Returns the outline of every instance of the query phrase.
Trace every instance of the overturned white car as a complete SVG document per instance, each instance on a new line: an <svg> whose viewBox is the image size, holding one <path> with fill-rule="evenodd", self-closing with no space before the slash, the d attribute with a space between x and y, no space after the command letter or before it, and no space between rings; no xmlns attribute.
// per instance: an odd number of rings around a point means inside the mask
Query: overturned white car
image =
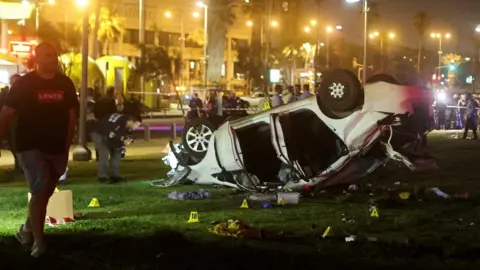
<svg viewBox="0 0 480 270"><path fill-rule="evenodd" d="M170 174L170 183L189 181L199 184L214 184L253 190L276 186L284 188L301 189L306 185L323 187L355 180L370 173L391 159L402 162L412 170L436 167L434 159L421 151L422 137L430 131L431 116L434 97L432 92L413 86L404 86L396 84L393 78L387 75L375 75L362 86L355 75L345 70L334 70L324 75L319 93L315 96L232 121L226 122L214 131L207 125L189 127L181 145L170 144L170 152L162 160L173 168ZM192 151L196 151L196 155L192 155Z"/></svg>

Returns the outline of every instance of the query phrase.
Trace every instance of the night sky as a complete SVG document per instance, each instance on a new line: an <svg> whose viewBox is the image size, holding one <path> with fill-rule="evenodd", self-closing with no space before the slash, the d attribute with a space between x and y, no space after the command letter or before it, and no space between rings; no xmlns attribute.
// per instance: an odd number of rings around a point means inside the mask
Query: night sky
<svg viewBox="0 0 480 270"><path fill-rule="evenodd" d="M413 15L419 11L426 11L432 19L430 28L427 33L426 45L426 49L437 50L438 46L438 42L430 38L430 32L449 32L453 37L449 40L444 42L444 52L449 53L464 53L471 54L473 51L473 37L476 25L480 23L480 0L377 0L381 24L383 29L378 29L378 31L392 31L396 33L397 37L396 42L403 45L416 48L418 40L417 36L413 23ZM361 44L363 39L363 23L359 11L361 3L350 4L345 2L345 0L324 0L323 5L324 15L325 21L335 24L340 24L344 26L344 30L343 34L348 41Z"/></svg>

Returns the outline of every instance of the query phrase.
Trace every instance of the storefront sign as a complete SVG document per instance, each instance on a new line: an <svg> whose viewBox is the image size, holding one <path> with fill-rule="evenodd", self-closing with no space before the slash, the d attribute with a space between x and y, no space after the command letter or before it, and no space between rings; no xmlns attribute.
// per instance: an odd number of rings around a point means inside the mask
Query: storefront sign
<svg viewBox="0 0 480 270"><path fill-rule="evenodd" d="M27 56L32 52L33 48L33 44L29 42L13 41L11 41L10 44L10 53L14 55L21 56Z"/></svg>

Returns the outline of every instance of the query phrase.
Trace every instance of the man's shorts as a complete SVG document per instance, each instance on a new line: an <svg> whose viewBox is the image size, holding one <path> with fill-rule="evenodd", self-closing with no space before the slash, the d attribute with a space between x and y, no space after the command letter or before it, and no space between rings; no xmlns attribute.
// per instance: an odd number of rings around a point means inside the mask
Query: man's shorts
<svg viewBox="0 0 480 270"><path fill-rule="evenodd" d="M16 153L19 163L25 174L31 193L34 194L46 188L49 181L58 181L60 176L64 174L68 161L68 157L64 154L49 154L36 150L29 150ZM55 176L55 180L51 178Z"/></svg>

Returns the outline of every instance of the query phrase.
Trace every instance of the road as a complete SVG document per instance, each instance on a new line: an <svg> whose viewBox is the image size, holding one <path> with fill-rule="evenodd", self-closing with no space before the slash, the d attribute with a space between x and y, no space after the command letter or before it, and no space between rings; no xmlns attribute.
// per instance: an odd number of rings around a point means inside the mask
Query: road
<svg viewBox="0 0 480 270"><path fill-rule="evenodd" d="M127 150L126 155L127 157L149 155L154 155L158 154L159 158L163 155L164 150L169 141L168 137L161 139L155 139L148 141L141 141L135 142L131 145L127 146ZM4 150L2 148L1 153L0 162L0 166L4 166L13 165L13 157L10 151ZM72 160L72 153L76 146L72 146L70 153L70 160ZM93 144L88 144L89 149L93 151Z"/></svg>

